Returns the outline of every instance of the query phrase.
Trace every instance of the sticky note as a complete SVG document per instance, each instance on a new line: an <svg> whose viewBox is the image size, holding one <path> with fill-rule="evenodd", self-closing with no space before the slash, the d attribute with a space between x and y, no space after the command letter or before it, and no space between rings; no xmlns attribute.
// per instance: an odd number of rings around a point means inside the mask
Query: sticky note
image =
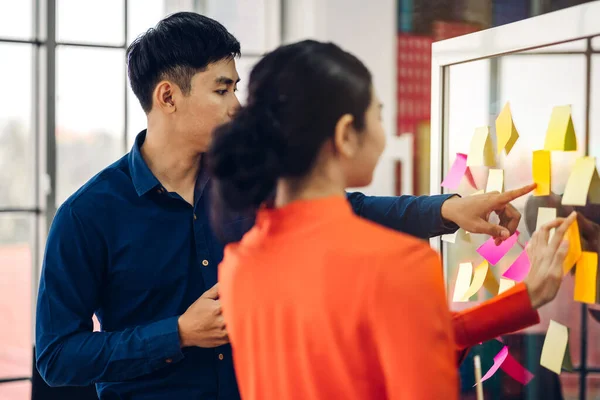
<svg viewBox="0 0 600 400"><path fill-rule="evenodd" d="M488 178L485 192L487 193L495 191L499 192L503 192L504 175L504 171L501 169L490 169L488 172Z"/></svg>
<svg viewBox="0 0 600 400"><path fill-rule="evenodd" d="M588 199L593 203L600 204L600 178L596 169L595 162L595 157L578 157L568 179L562 199L562 205L585 206Z"/></svg>
<svg viewBox="0 0 600 400"><path fill-rule="evenodd" d="M474 268L473 277L469 287L462 297L462 301L468 301L470 297L476 294L483 285L489 270L489 266L487 261L484 261Z"/></svg>
<svg viewBox="0 0 600 400"><path fill-rule="evenodd" d="M501 278L500 280L498 294L500 294L510 289L516 285L516 282L513 280L505 278Z"/></svg>
<svg viewBox="0 0 600 400"><path fill-rule="evenodd" d="M567 255L563 264L563 273L566 275L573 267L578 261L582 255L582 252L580 234L578 224L576 219L570 226L565 234L564 238L568 240L569 244L569 249Z"/></svg>
<svg viewBox="0 0 600 400"><path fill-rule="evenodd" d="M524 280L528 273L530 269L530 261L526 250L523 250L520 254L506 271L502 275L502 277L507 278L514 281L520 282Z"/></svg>
<svg viewBox="0 0 600 400"><path fill-rule="evenodd" d="M443 181L442 180L441 186L453 190L457 189L463 177L467 177L469 184L476 189L476 185L474 179L470 170L467 166L467 154L457 153L454 161L448 173Z"/></svg>
<svg viewBox="0 0 600 400"><path fill-rule="evenodd" d="M485 193L484 190L479 190L471 194L469 195L472 196L483 194Z"/></svg>
<svg viewBox="0 0 600 400"><path fill-rule="evenodd" d="M598 271L598 254L594 252L582 252L581 256L576 266L575 277L574 300L580 302L592 304L596 302L597 269Z"/></svg>
<svg viewBox="0 0 600 400"><path fill-rule="evenodd" d="M544 150L533 151L532 166L533 181L538 185L534 190L534 196L546 196L550 195L551 187L551 152Z"/></svg>
<svg viewBox="0 0 600 400"><path fill-rule="evenodd" d="M493 237L489 239L482 245L476 251L487 260L490 264L495 265L499 262L502 257L512 248L517 241L519 232L518 230L507 239L502 242L499 246L496 246L495 241Z"/></svg>
<svg viewBox="0 0 600 400"><path fill-rule="evenodd" d="M504 148L507 155L508 155L519 137L519 135L513 121L509 103L506 103L503 109L497 118L495 123L496 127L497 145L497 152L501 153Z"/></svg>
<svg viewBox="0 0 600 400"><path fill-rule="evenodd" d="M477 128L471 140L470 149L467 159L467 166L494 166L494 155L488 127L483 127Z"/></svg>
<svg viewBox="0 0 600 400"><path fill-rule="evenodd" d="M458 232L457 230L457 232L450 234L445 234L441 236L442 241L455 244Z"/></svg>
<svg viewBox="0 0 600 400"><path fill-rule="evenodd" d="M567 327L552 320L550 320L549 327L544 342L541 355L540 364L541 365L557 374L560 374L568 341L568 331Z"/></svg>
<svg viewBox="0 0 600 400"><path fill-rule="evenodd" d="M476 382L474 386L487 380L492 377L501 366L504 362L508 355L508 347L504 346L496 356L494 356L494 364L486 373L482 378L480 382Z"/></svg>
<svg viewBox="0 0 600 400"><path fill-rule="evenodd" d="M573 151L577 150L577 146L575 133L571 115L571 106L559 106L553 108L546 134L544 150L553 151Z"/></svg>
<svg viewBox="0 0 600 400"><path fill-rule="evenodd" d="M539 207L538 210L536 224L536 232L544 225L555 220L557 215L557 210L554 208L543 207ZM554 228L550 230L549 239L550 240L554 233L555 229Z"/></svg>
<svg viewBox="0 0 600 400"><path fill-rule="evenodd" d="M563 370L570 371L568 372L573 372L574 368L573 367L571 355L571 351L569 341L567 341L567 345L566 347L565 354L561 368ZM567 331L569 331L568 329L567 327Z"/></svg>
<svg viewBox="0 0 600 400"><path fill-rule="evenodd" d="M453 297L453 302L464 302L463 297L464 293L468 290L470 285L473 268L471 262L467 263L460 263L456 280Z"/></svg>
<svg viewBox="0 0 600 400"><path fill-rule="evenodd" d="M488 268L483 285L488 292L493 295L499 294L500 285L499 284L496 278L493 273L492 269L488 267ZM483 261L486 263L487 265L487 261Z"/></svg>
<svg viewBox="0 0 600 400"><path fill-rule="evenodd" d="M529 371L522 365L509 353L501 365L501 369L506 373L512 378L522 384L526 385L534 378L534 374Z"/></svg>

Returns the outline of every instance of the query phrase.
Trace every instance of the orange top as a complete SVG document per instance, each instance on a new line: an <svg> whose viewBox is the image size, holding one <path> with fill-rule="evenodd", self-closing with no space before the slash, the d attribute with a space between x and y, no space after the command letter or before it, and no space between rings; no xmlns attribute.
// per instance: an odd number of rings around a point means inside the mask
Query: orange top
<svg viewBox="0 0 600 400"><path fill-rule="evenodd" d="M239 243L227 246L219 271L221 301L233 350L237 378L242 398L246 400L327 399L387 399L454 400L459 396L455 349L451 319L446 300L439 256L425 242L387 229L355 216L344 197L332 197L317 200L299 201L278 209L259 211L255 225Z"/></svg>

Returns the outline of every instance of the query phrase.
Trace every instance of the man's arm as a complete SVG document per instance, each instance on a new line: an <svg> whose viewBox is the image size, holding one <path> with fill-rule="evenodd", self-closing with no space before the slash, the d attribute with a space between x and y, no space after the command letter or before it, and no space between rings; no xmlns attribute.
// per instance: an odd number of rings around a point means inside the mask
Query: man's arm
<svg viewBox="0 0 600 400"><path fill-rule="evenodd" d="M36 325L37 366L44 380L51 386L69 385L73 386L86 385L101 381L122 381L144 375L182 359L177 316L117 332L93 332L92 317L100 302L103 277L107 262L107 248L101 236L90 224L84 224L69 205L65 205L58 211L49 233L38 295Z"/></svg>
<svg viewBox="0 0 600 400"><path fill-rule="evenodd" d="M360 216L389 228L424 239L455 232L458 228L456 224L443 219L441 213L442 204L454 194L426 196L391 196L387 197L367 196L359 192L347 193L347 197L351 204L355 213Z"/></svg>

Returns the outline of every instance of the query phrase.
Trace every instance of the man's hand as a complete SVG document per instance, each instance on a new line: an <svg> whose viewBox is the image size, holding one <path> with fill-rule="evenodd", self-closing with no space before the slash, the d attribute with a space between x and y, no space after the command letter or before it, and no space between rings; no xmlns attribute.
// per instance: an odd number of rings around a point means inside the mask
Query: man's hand
<svg viewBox="0 0 600 400"><path fill-rule="evenodd" d="M223 317L220 303L218 299L218 283L207 291L190 306L183 315L179 316L178 325L181 347L189 347L194 346L198 347L213 348L228 343L229 341Z"/></svg>
<svg viewBox="0 0 600 400"><path fill-rule="evenodd" d="M520 212L509 203L535 189L536 184L531 184L518 189L513 190L502 193L492 192L479 195L469 196L463 198L459 197L451 197L442 204L441 214L444 219L454 222L460 227L469 232L488 234L496 239L496 245L508 238L514 233L518 226L521 216ZM500 225L493 224L488 221L489 217L492 212L496 212L500 220Z"/></svg>

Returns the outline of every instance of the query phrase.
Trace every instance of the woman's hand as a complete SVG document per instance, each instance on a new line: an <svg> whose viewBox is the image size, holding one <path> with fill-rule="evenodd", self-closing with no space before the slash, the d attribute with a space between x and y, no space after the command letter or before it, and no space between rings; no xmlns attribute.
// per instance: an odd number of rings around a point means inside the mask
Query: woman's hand
<svg viewBox="0 0 600 400"><path fill-rule="evenodd" d="M528 275L524 282L526 284L533 309L537 309L554 299L560 287L563 277L563 264L569 249L569 244L564 237L570 225L577 219L577 212L573 212L566 218L559 218L543 226L534 233L526 249L529 257L531 267ZM555 232L550 241L549 240L550 230L556 228Z"/></svg>

